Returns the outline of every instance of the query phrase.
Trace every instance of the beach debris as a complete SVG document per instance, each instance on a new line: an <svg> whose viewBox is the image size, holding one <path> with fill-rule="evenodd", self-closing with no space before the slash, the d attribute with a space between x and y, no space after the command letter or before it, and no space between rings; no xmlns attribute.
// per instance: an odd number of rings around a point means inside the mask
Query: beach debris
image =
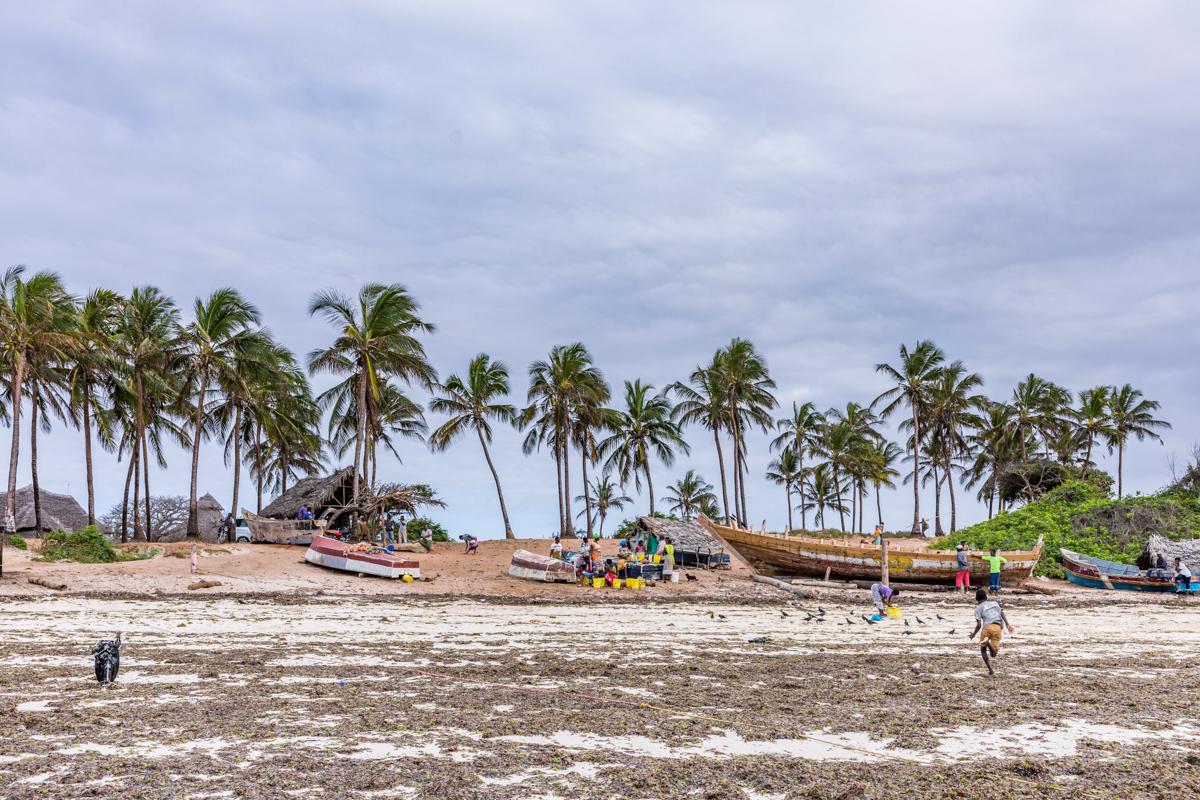
<svg viewBox="0 0 1200 800"><path fill-rule="evenodd" d="M115 681L119 668L119 651L121 643L121 635L119 631L114 640L100 640L93 648L91 652L95 661L95 672L97 679L102 685L111 683Z"/></svg>
<svg viewBox="0 0 1200 800"><path fill-rule="evenodd" d="M770 643L771 641L769 637L763 636L760 636L749 639L747 643Z"/></svg>
<svg viewBox="0 0 1200 800"><path fill-rule="evenodd" d="M218 581L212 581L205 579L204 579L188 585L188 590L194 590L210 588L220 586L223 584Z"/></svg>
<svg viewBox="0 0 1200 800"><path fill-rule="evenodd" d="M27 581L31 584L39 585L47 588L60 591L67 589L67 584L61 583L38 577L29 577Z"/></svg>

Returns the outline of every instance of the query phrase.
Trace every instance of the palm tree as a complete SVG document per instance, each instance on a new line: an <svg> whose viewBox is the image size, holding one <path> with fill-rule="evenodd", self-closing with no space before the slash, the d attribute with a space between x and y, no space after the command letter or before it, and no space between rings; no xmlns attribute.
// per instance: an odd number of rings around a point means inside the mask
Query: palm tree
<svg viewBox="0 0 1200 800"><path fill-rule="evenodd" d="M70 420L69 402L64 396L66 377L57 365L37 358L32 358L27 361L28 370L26 380L31 409L30 418L30 451L35 527L39 538L43 529L38 466L38 430L48 434L51 430L50 416L53 415L64 421Z"/></svg>
<svg viewBox="0 0 1200 800"><path fill-rule="evenodd" d="M654 514L653 488L650 471L650 456L654 455L666 466L670 467L674 462L676 448L687 454L691 451L680 433L678 425L672 421L672 405L664 393L652 395L654 386L642 383L640 379L634 382L625 381L625 411L615 413L613 422L615 433L599 444L598 453L607 458L605 472L616 470L619 479L623 485L633 480L636 489L640 492L640 476L645 474L650 502L650 516Z"/></svg>
<svg viewBox="0 0 1200 800"><path fill-rule="evenodd" d="M734 444L734 478L735 514L744 528L749 515L746 508L744 476L746 470L744 458L745 450L744 432L748 426L757 425L766 433L775 423L768 411L778 405L770 390L777 386L770 377L765 359L757 353L752 343L736 337L719 355L719 370L714 373L713 378L722 382L725 394L725 404L728 412L727 425Z"/></svg>
<svg viewBox="0 0 1200 800"><path fill-rule="evenodd" d="M1086 442L1086 451L1081 478L1086 479L1088 468L1092 466L1091 455L1095 439L1102 437L1113 442L1115 432L1109 410L1109 395L1112 388L1104 385L1079 392L1079 408L1073 414L1079 434Z"/></svg>
<svg viewBox="0 0 1200 800"><path fill-rule="evenodd" d="M974 460L966 473L966 485L968 489L981 484L977 497L982 502L986 496L989 518L993 516L994 502L998 489L999 475L1008 465L1017 460L1019 450L1017 437L1021 434L1020 426L1013 424L1014 407L1003 403L987 402L974 430L969 439L969 445L974 454Z"/></svg>
<svg viewBox="0 0 1200 800"><path fill-rule="evenodd" d="M424 409L408 397L392 381L386 380L379 385L378 392L367 392L366 442L364 447L363 466L364 482L374 486L376 481L377 459L380 443L402 463L393 435L424 442L428 429L424 416ZM358 427L356 376L352 376L318 396L317 403L322 412L329 411L328 441L337 457L342 459L355 443Z"/></svg>
<svg viewBox="0 0 1200 800"><path fill-rule="evenodd" d="M792 417L778 420L775 427L782 432L771 444L771 448L783 451L791 450L798 458L798 472L804 474L804 456L813 452L824 418L811 401L799 406L794 401ZM804 481L799 481L799 487L802 517L801 529L806 529L805 492Z"/></svg>
<svg viewBox="0 0 1200 800"><path fill-rule="evenodd" d="M689 378L691 387L677 381L666 388L675 393L678 401L673 410L673 418L681 427L690 424L697 424L712 431L717 454L726 520L730 518L725 468L719 434L722 429L729 429L729 417L726 406L725 382L719 350L708 367L697 366Z"/></svg>
<svg viewBox="0 0 1200 800"><path fill-rule="evenodd" d="M877 429L880 420L872 410L854 402L848 402L844 412L834 408L829 409L823 419L843 422L855 438L844 462L839 468L839 473L844 472L851 482L851 528L854 529L856 517L860 533L862 527L863 505L862 500L866 497L865 482L865 465L862 460L865 446L872 441L882 441L883 438Z"/></svg>
<svg viewBox="0 0 1200 800"><path fill-rule="evenodd" d="M390 376L410 384L414 381L432 391L437 376L415 334L434 332L434 326L425 322L417 315L419 305L402 285L367 284L362 287L355 302L332 288L313 295L308 306L310 316L319 314L339 331L331 348L312 350L307 360L310 373L355 376L357 425L353 471L353 506L359 506L360 479L366 475L364 460L369 413L367 406L368 393L379 401L381 384Z"/></svg>
<svg viewBox="0 0 1200 800"><path fill-rule="evenodd" d="M1170 429L1171 425L1165 421L1154 419L1152 413L1160 408L1158 401L1142 400L1143 394L1127 383L1122 388L1112 387L1108 397L1108 409L1112 431L1109 441L1110 452L1114 445L1118 451L1118 499L1123 495L1123 447L1130 436L1134 436L1140 441L1148 438L1162 441L1154 429Z"/></svg>
<svg viewBox="0 0 1200 800"><path fill-rule="evenodd" d="M840 480L842 474L852 470L866 441L866 437L855 431L849 421L838 417L836 409L831 409L822 425L814 450L815 454L824 458L831 473L835 493L839 498L844 496ZM845 532L844 508L839 508L840 529Z"/></svg>
<svg viewBox="0 0 1200 800"><path fill-rule="evenodd" d="M20 419L25 379L31 364L69 361L78 339L72 329L73 303L57 274L45 271L37 273L27 280L23 280L24 266L15 266L6 271L0 283L0 334L3 338L5 367L9 377L8 388L12 410L11 416L12 436L8 490L5 513L5 531L10 534L16 530L15 507L20 434ZM0 540L0 575L3 567L3 542Z"/></svg>
<svg viewBox="0 0 1200 800"><path fill-rule="evenodd" d="M900 459L903 453L899 446L892 442L870 441L866 446L862 459L865 465L865 478L874 488L876 493L878 521L883 526L880 492L881 487L895 489L894 478L899 476L900 472L893 467Z"/></svg>
<svg viewBox="0 0 1200 800"><path fill-rule="evenodd" d="M825 530L825 525L824 513L827 508L844 513L846 509L840 491L832 477L832 472L828 464L821 464L810 471L807 483L807 508L816 510L815 522L818 530Z"/></svg>
<svg viewBox="0 0 1200 800"><path fill-rule="evenodd" d="M547 360L535 361L530 367L530 384L526 400L531 404L521 412L520 427L532 426L522 445L526 456L546 442L554 448L559 495L560 536L575 537L570 510L569 465L569 445L573 439L574 421L578 408L593 406L599 407L608 390L601 371L592 365L592 357L583 344L576 343L566 346L554 346Z"/></svg>
<svg viewBox="0 0 1200 800"><path fill-rule="evenodd" d="M721 511L717 503L715 495L710 498L702 499L697 505L697 515L703 514L711 520L720 522L724 519L721 515Z"/></svg>
<svg viewBox="0 0 1200 800"><path fill-rule="evenodd" d="M599 535L602 539L603 524L610 509L622 510L627 504L632 503L632 499L622 494L620 485L613 482L609 476L605 475L600 477L598 481L593 480L588 485L587 491L591 499L580 496L575 499L587 502L596 507L596 515L599 520Z"/></svg>
<svg viewBox="0 0 1200 800"><path fill-rule="evenodd" d="M183 329L182 335L187 378L183 392L195 397L192 419L192 455L187 538L199 538L198 495L198 473L201 440L205 437L206 403L210 396L223 394L222 389L239 383L239 370L244 370L259 362L267 364L272 352L269 336L251 326L260 323L259 310L231 287L215 290L205 301L197 297L193 308L194 320Z"/></svg>
<svg viewBox="0 0 1200 800"><path fill-rule="evenodd" d="M86 480L88 497L88 525L96 525L92 446L92 431L93 419L98 423L100 444L110 452L113 447L113 432L103 397L107 378L113 372L111 341L118 312L124 299L111 290L99 289L91 291L79 308L75 323L78 339L73 361L70 365L67 377L70 387L72 420L82 427L84 436Z"/></svg>
<svg viewBox="0 0 1200 800"><path fill-rule="evenodd" d="M661 498L662 502L673 504L668 508L672 512L679 512L685 520L691 520L698 514L701 504L707 501L715 502L716 498L712 491L713 486L707 482L690 468L683 477L674 484L667 487L667 497Z"/></svg>
<svg viewBox="0 0 1200 800"><path fill-rule="evenodd" d="M945 358L944 353L929 340L919 341L911 353L903 343L899 349L900 359L898 368L887 364L876 364L875 371L883 374L897 385L881 394L871 404L872 409L881 401L888 401L879 416L885 420L904 403L910 409L913 433L911 444L913 459L914 514L912 532L920 532L920 517L918 477L920 468L919 450L922 437L921 414L927 402L931 387Z"/></svg>
<svg viewBox="0 0 1200 800"><path fill-rule="evenodd" d="M954 491L953 471L956 467L956 461L969 449L965 431L970 428L976 428L981 422L976 412L986 407L986 398L973 392L983 385L983 378L976 373L968 373L960 360L956 361L942 369L934 384L930 404L930 422L940 446L940 458L949 490L951 509L950 533L956 532L956 502Z"/></svg>
<svg viewBox="0 0 1200 800"><path fill-rule="evenodd" d="M507 425L515 425L518 420L517 410L512 405L493 402L498 398L507 397L510 390L507 365L501 361L492 362L487 354L481 353L470 362L465 381L453 373L441 387L441 395L433 398L430 404L431 412L454 415L433 433L430 439L430 447L436 452L444 451L456 438L473 428L478 436L484 456L495 481L507 539L515 539L508 516L498 475L486 446L492 441L491 419Z"/></svg>
<svg viewBox="0 0 1200 800"><path fill-rule="evenodd" d="M147 431L153 429L157 434L164 429L164 418L188 413L186 398L179 388L183 349L177 309L173 301L154 286L134 288L118 316L113 343L129 402L127 417L132 417L134 439L132 445L140 453L136 463L142 474L145 493L145 532L147 536L153 530L150 509L149 465L150 461ZM157 451L159 463L163 464L161 450Z"/></svg>
<svg viewBox="0 0 1200 800"><path fill-rule="evenodd" d="M795 449L785 448L777 459L769 464L766 478L778 485L784 486L787 498L788 518L788 532L794 530L792 518L792 507L791 494L793 489L802 486L803 469L800 465L800 459ZM803 494L801 494L801 505L805 504Z"/></svg>

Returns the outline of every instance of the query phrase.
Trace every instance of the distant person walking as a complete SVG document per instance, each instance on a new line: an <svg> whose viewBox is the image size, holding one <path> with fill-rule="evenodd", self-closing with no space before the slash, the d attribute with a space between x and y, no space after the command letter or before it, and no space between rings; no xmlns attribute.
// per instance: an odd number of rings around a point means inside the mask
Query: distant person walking
<svg viewBox="0 0 1200 800"><path fill-rule="evenodd" d="M977 623L973 632L968 635L968 639L973 639L976 633L982 631L980 639L981 656L991 676L995 676L992 661L998 654L1002 633L1002 626L1006 627L1010 634L1014 632L1014 628L1007 620L998 602L989 600L987 591L981 588L976 593L977 607L974 613Z"/></svg>
<svg viewBox="0 0 1200 800"><path fill-rule="evenodd" d="M1001 566L1008 561L997 554L997 550L994 548L990 550L990 555L980 557L984 560L988 561L990 565L990 590L999 592L1001 586L1000 582L1001 570Z"/></svg>

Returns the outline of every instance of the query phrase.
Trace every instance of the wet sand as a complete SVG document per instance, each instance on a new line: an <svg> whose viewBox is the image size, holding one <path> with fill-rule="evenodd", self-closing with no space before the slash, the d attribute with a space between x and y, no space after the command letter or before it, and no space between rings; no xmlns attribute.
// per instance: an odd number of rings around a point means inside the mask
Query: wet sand
<svg viewBox="0 0 1200 800"><path fill-rule="evenodd" d="M104 599L59 594L1 599L0 797L427 797L460 798L638 797L723 798L1165 797L1200 788L1200 711L1195 706L1200 617L1180 602L1088 603L1026 596L1005 601L1018 632L1005 638L995 680L987 677L969 634L973 604L952 595L909 600L904 622L862 623L867 599L806 601L777 591L757 601L684 597L589 604L598 592L576 591L574 602L421 596L321 597ZM87 652L96 639L123 631L121 680L107 689L97 686ZM826 622L804 620L820 603Z"/></svg>

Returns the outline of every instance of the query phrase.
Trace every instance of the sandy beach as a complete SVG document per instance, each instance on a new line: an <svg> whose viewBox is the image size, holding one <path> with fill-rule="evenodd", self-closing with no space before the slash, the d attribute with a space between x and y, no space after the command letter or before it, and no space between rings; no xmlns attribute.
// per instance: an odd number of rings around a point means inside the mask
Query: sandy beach
<svg viewBox="0 0 1200 800"><path fill-rule="evenodd" d="M525 583L496 573L512 543L484 542L473 560L446 544L421 561L437 580L412 584L344 576L299 562L301 548L255 546L201 558L202 570L229 583L190 593L188 560L171 557L109 565L43 564L6 558L1 637L5 665L0 673L0 797L425 797L470 798L630 797L778 798L1109 797L1161 797L1200 787L1200 718L1192 701L1199 685L1200 617L1180 601L1092 592L1009 596L1004 602L1018 631L1004 640L996 679L987 678L970 634L973 603L955 594L915 594L904 602L904 620L869 626L859 618L870 607L866 592L823 591L811 600L751 582L737 569L639 593ZM100 688L91 672L90 645L121 631L122 672L116 685ZM70 584L63 593L27 583L26 575L54 576Z"/></svg>

